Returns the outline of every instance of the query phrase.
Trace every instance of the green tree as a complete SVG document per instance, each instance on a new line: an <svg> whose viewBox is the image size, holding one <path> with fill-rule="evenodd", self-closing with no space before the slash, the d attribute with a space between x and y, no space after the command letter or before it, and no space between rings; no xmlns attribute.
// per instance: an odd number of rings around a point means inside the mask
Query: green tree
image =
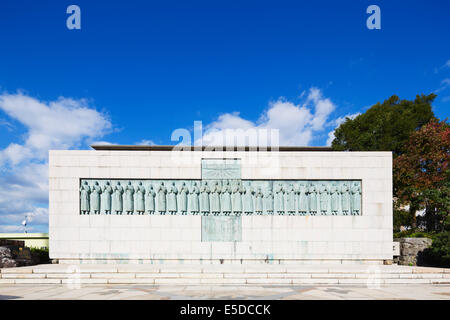
<svg viewBox="0 0 450 320"><path fill-rule="evenodd" d="M436 96L435 94L423 95L417 95L414 101L405 100L401 100L395 95L386 100L382 103L375 104L364 113L353 119L348 119L335 130L335 138L332 143L333 149L339 151L349 150L350 151L392 151L395 158L402 153L404 143L408 140L410 133L420 128L434 118L431 105Z"/></svg>
<svg viewBox="0 0 450 320"><path fill-rule="evenodd" d="M440 122L436 120L431 120L428 124L424 125L420 130L413 132L410 136L409 140L405 145L403 154L395 159L393 165L394 194L396 198L395 204L397 208L402 206L409 205L409 211L412 222L412 227L416 226L415 219L417 210L425 209L425 219L428 231L442 231L448 227L450 207L450 170L449 166L450 150L450 127L445 120Z"/></svg>
<svg viewBox="0 0 450 320"><path fill-rule="evenodd" d="M422 265L428 266L450 268L450 231L447 231L436 234L433 238L432 246L419 253L418 262Z"/></svg>

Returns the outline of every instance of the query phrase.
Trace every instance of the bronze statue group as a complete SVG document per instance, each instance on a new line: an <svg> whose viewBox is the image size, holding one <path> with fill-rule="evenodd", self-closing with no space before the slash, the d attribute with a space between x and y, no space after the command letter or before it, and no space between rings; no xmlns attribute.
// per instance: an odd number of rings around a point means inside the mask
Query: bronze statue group
<svg viewBox="0 0 450 320"><path fill-rule="evenodd" d="M131 181L126 180L104 181L91 181L83 180L80 187L80 214L89 214L144 215L142 214L218 215L233 216L249 215L361 215L361 181L262 181L218 180L214 181L182 180L157 181L153 180Z"/></svg>

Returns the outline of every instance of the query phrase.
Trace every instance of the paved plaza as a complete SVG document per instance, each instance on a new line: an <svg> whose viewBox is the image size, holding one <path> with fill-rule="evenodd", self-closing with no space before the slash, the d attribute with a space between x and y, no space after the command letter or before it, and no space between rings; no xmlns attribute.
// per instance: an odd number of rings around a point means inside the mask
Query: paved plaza
<svg viewBox="0 0 450 320"><path fill-rule="evenodd" d="M74 287L63 285L7 285L0 285L0 300L31 299L58 300L62 299L99 300L151 300L206 299L264 299L299 300L348 300L357 299L370 300L374 299L385 300L411 299L428 300L450 300L450 285L435 285L419 284L382 286L378 288L369 288L365 286L344 285L334 286L275 286L271 285L263 286L182 286L128 285L81 285Z"/></svg>

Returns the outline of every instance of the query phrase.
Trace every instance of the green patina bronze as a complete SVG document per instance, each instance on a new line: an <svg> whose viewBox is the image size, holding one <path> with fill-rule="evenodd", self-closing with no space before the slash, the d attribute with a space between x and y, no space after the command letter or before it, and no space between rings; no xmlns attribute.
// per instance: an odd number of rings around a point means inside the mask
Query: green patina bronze
<svg viewBox="0 0 450 320"><path fill-rule="evenodd" d="M235 216L202 216L202 231L201 238L203 242L224 241L242 241L242 221L241 217Z"/></svg>
<svg viewBox="0 0 450 320"><path fill-rule="evenodd" d="M361 215L361 180L241 180L240 159L202 159L202 180L148 179L129 180L123 179L102 180L98 179L81 179L80 184L80 214L124 214L197 215L210 216L273 215Z"/></svg>
<svg viewBox="0 0 450 320"><path fill-rule="evenodd" d="M156 215L202 215L202 241L242 241L242 215L361 215L361 180L355 180L241 180L240 159L202 159L202 180L148 179L129 180L123 179L102 180L98 179L81 179L80 184L80 215L90 214L141 215L145 214Z"/></svg>
<svg viewBox="0 0 450 320"><path fill-rule="evenodd" d="M201 174L202 180L237 180L241 179L241 168L239 159L202 159L201 168Z"/></svg>
<svg viewBox="0 0 450 320"><path fill-rule="evenodd" d="M361 215L361 180L265 180L216 179L198 180L177 180L143 179L135 180L117 179L111 180L89 179L81 179L80 184L80 214L117 214L140 215L144 214L222 216L261 215Z"/></svg>

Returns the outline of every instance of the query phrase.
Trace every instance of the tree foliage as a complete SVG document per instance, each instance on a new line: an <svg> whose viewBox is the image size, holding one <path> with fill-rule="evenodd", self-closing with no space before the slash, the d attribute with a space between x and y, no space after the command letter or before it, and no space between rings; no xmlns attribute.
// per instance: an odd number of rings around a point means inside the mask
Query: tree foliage
<svg viewBox="0 0 450 320"><path fill-rule="evenodd" d="M420 128L434 118L431 105L436 96L435 94L425 95L417 95L414 101L404 100L399 100L398 96L394 95L382 103L375 104L364 113L353 119L348 119L335 130L335 138L332 143L333 149L339 151L349 150L350 151L392 151L394 158L402 153L404 144L408 139L411 132Z"/></svg>
<svg viewBox="0 0 450 320"><path fill-rule="evenodd" d="M401 100L395 95L381 103L375 104L364 113L353 119L348 119L335 130L335 138L332 144L333 150L368 151L392 151L394 159L393 171L394 185L394 229L399 232L400 226L410 226L416 228L418 222L423 222L430 231L438 231L444 229L448 225L449 197L448 146L448 125L445 121L439 122L434 116L431 105L435 98L435 94L423 95L417 95L414 100ZM426 210L425 215L416 221L417 210Z"/></svg>
<svg viewBox="0 0 450 320"><path fill-rule="evenodd" d="M450 231L447 231L436 234L433 238L432 246L428 248L423 251L424 252L419 253L418 260L421 265L436 267L450 268Z"/></svg>
<svg viewBox="0 0 450 320"><path fill-rule="evenodd" d="M450 148L450 127L445 120L440 122L436 120L431 120L428 124L424 125L420 130L413 132L410 136L409 140L405 145L403 154L396 158L393 165L394 194L397 199L397 207L403 205L409 205L413 220L414 219L416 210L425 209L425 220L428 229L441 231L448 225L450 206L449 196L450 188L450 170L449 166Z"/></svg>

